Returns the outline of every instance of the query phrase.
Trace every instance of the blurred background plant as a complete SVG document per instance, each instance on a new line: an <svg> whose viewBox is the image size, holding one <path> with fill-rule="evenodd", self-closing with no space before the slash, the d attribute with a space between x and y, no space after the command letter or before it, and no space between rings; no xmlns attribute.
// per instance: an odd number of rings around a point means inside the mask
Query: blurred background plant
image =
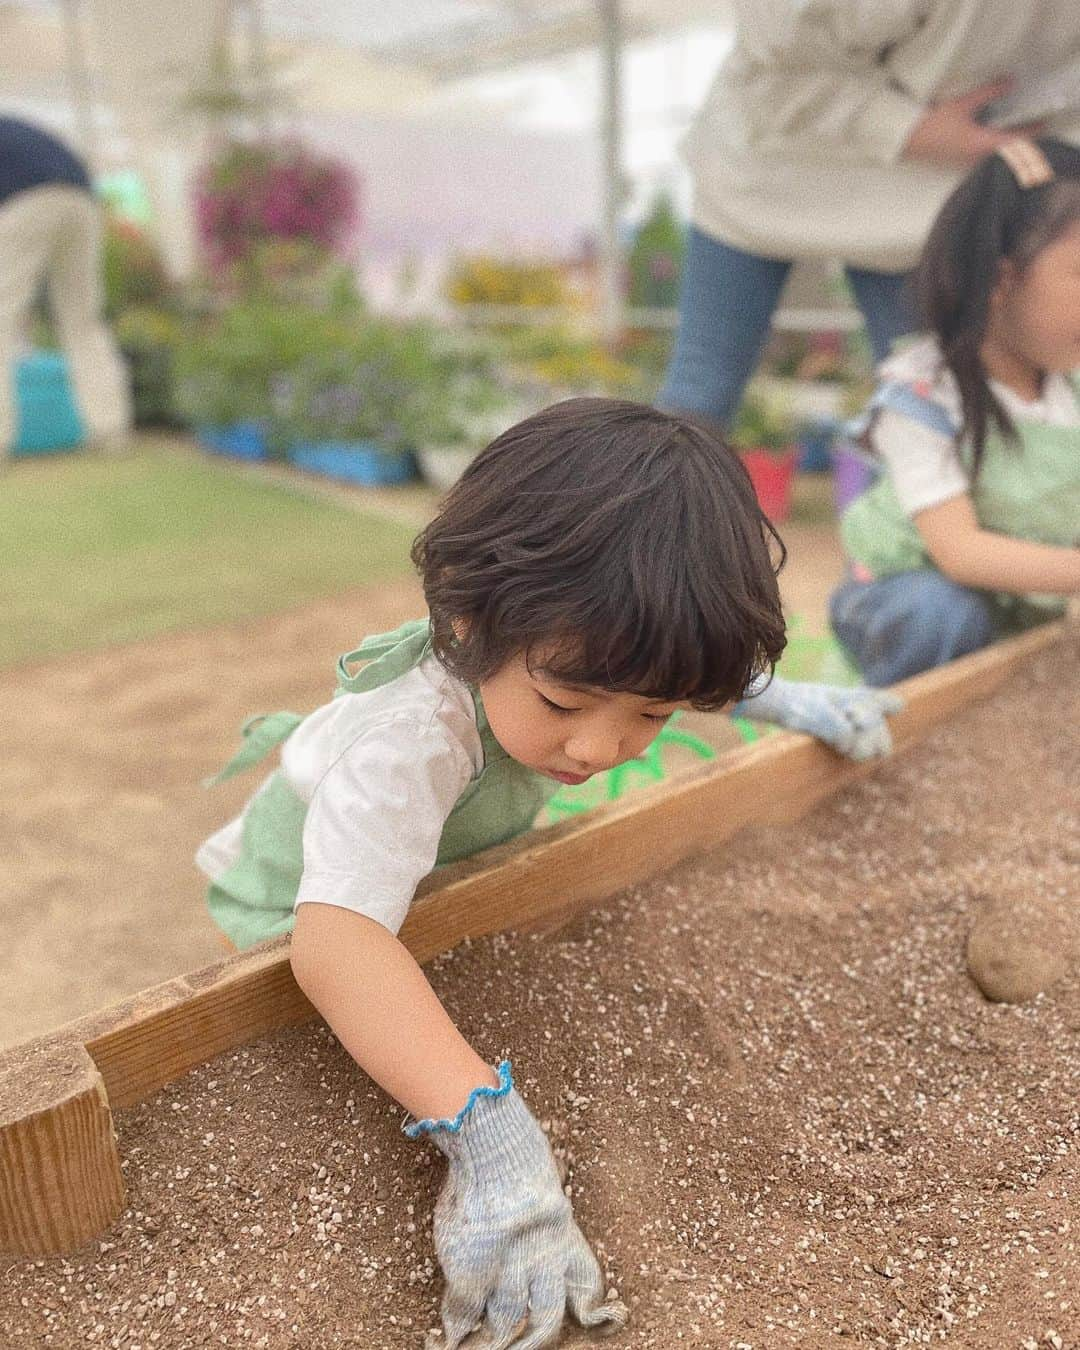
<svg viewBox="0 0 1080 1350"><path fill-rule="evenodd" d="M649 213L635 233L628 260L628 301L631 308L673 308L677 305L680 280L685 248L685 231L675 211L673 198L663 190L654 199Z"/></svg>
<svg viewBox="0 0 1080 1350"><path fill-rule="evenodd" d="M328 310L284 304L258 296L186 323L176 352L176 401L181 414L195 426L221 426L250 421L262 422L271 434L273 450L284 455L285 442L279 434L282 382L290 379L313 354L346 348L352 333L345 316Z"/></svg>
<svg viewBox="0 0 1080 1350"><path fill-rule="evenodd" d="M596 336L577 331L564 324L539 327L518 328L507 336L502 345L503 355L510 368L527 381L546 389L549 401L576 395L604 395L628 398L644 397L645 380L640 368L606 346Z"/></svg>
<svg viewBox="0 0 1080 1350"><path fill-rule="evenodd" d="M747 388L738 412L730 430L728 438L732 446L742 451L763 450L773 454L790 453L795 437L796 422L791 402L784 394L762 389L752 382Z"/></svg>
<svg viewBox="0 0 1080 1350"><path fill-rule="evenodd" d="M297 142L228 140L203 167L195 186L195 211L198 234L208 266L215 281L237 291L260 287L268 277L301 275L319 268L328 256L342 256L360 224L359 185L353 172L339 160L319 155Z"/></svg>
<svg viewBox="0 0 1080 1350"><path fill-rule="evenodd" d="M451 263L445 282L445 295L456 306L483 305L499 305L530 308L567 308L572 305L573 297L562 270L554 263L521 259L503 259L488 255L461 255Z"/></svg>

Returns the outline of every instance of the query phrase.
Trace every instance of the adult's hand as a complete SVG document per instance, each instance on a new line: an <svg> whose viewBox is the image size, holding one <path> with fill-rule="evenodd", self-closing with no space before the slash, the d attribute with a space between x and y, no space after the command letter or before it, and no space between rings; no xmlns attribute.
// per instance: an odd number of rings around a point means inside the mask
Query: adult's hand
<svg viewBox="0 0 1080 1350"><path fill-rule="evenodd" d="M983 125L977 119L978 114L987 104L1011 91L1016 85L1011 77L982 84L960 96L940 101L930 106L915 126L902 151L902 158L917 159L949 167L968 167L1015 137L1038 134L1039 127L1034 125L1004 129Z"/></svg>

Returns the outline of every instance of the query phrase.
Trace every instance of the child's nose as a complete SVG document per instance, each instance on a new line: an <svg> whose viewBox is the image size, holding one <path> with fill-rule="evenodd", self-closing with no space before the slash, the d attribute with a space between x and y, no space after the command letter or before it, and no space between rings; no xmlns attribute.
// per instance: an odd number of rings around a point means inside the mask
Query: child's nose
<svg viewBox="0 0 1080 1350"><path fill-rule="evenodd" d="M621 762L621 741L617 733L599 727L577 733L566 743L566 753L575 762L595 770L612 767Z"/></svg>

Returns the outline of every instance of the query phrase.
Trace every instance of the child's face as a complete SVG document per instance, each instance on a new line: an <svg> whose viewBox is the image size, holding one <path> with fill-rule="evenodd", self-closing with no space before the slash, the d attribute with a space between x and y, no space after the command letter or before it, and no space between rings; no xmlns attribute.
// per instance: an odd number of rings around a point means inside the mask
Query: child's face
<svg viewBox="0 0 1080 1350"><path fill-rule="evenodd" d="M543 652L532 651L528 666L523 652L517 654L479 688L491 730L506 753L522 764L562 783L576 784L641 754L681 703L647 698L631 693L613 692L592 686L566 685L543 670Z"/></svg>
<svg viewBox="0 0 1080 1350"><path fill-rule="evenodd" d="M1016 354L1040 371L1067 372L1080 367L1080 225L1079 221L1038 253L1021 274L1005 270L995 294L994 314L1001 336Z"/></svg>

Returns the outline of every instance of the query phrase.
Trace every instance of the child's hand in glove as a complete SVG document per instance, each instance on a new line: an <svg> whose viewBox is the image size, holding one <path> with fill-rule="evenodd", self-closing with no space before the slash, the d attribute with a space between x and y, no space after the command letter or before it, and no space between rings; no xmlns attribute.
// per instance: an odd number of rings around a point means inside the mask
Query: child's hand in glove
<svg viewBox="0 0 1080 1350"><path fill-rule="evenodd" d="M410 1137L428 1136L449 1159L449 1172L434 1213L435 1248L447 1282L441 1309L446 1340L431 1341L443 1350L455 1350L479 1322L485 1323L485 1350L535 1350L556 1343L567 1305L581 1325L625 1324L628 1310L619 1302L604 1303L604 1283L598 1263L574 1219L544 1133L514 1089L508 1062L499 1066L500 1087L476 1089L455 1120L419 1121L405 1128Z"/></svg>
<svg viewBox="0 0 1080 1350"><path fill-rule="evenodd" d="M848 758L859 761L890 754L892 742L885 716L900 711L903 700L893 692L860 686L852 688L810 683L796 683L775 677L759 692L755 692L761 682L755 681L747 692L747 697L733 708L733 714L772 723L815 736Z"/></svg>

